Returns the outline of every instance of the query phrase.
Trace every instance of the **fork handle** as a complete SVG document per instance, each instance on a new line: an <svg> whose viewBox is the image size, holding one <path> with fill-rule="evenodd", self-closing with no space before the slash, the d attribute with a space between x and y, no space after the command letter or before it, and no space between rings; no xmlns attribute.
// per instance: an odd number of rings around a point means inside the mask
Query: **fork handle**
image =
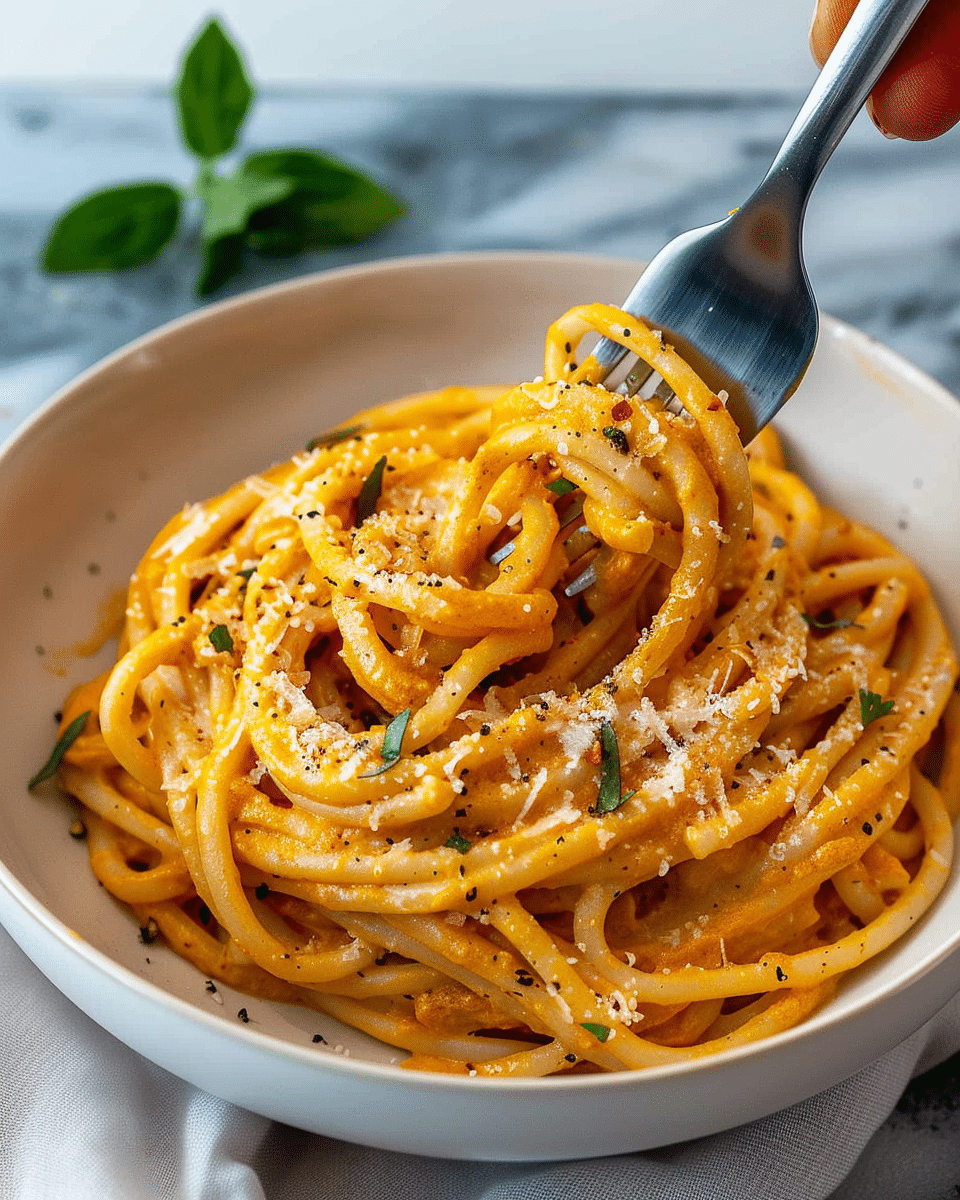
<svg viewBox="0 0 960 1200"><path fill-rule="evenodd" d="M860 0L799 112L758 192L763 192L768 181L788 176L793 184L801 216L810 192L825 165L879 78L929 0Z"/></svg>

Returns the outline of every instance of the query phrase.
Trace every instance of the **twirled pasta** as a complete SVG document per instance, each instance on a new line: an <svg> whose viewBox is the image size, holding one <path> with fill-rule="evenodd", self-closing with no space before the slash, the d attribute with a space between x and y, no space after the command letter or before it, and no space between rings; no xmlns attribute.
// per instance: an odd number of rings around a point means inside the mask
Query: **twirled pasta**
<svg viewBox="0 0 960 1200"><path fill-rule="evenodd" d="M773 434L763 434L745 455L725 406L655 333L617 309L595 304L569 312L549 330L544 379L509 390L456 387L371 409L300 455L179 514L157 535L132 578L116 667L71 695L62 721L92 715L60 765L61 784L85 806L92 867L103 884L205 973L253 994L307 1004L410 1052L407 1066L489 1076L636 1068L709 1054L793 1026L827 997L840 976L899 938L932 902L948 872L960 781L955 659L929 589L913 565L877 534L825 508L783 463ZM590 329L619 341L654 367L682 401L684 414L609 393L574 355Z"/></svg>

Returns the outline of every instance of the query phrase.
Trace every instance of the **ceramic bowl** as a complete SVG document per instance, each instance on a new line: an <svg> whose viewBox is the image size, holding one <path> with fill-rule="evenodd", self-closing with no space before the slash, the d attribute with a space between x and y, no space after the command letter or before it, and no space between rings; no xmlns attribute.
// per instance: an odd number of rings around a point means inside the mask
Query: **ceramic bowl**
<svg viewBox="0 0 960 1200"><path fill-rule="evenodd" d="M490 254L409 259L327 273L242 296L162 328L97 365L51 400L8 443L0 456L0 655L5 669L0 695L5 785L0 794L0 920L52 982L104 1027L151 1060L219 1097L307 1130L391 1150L470 1159L558 1159L622 1153L692 1138L769 1114L847 1077L912 1033L960 988L960 883L956 869L946 890L911 936L848 980L833 1001L799 1028L695 1064L614 1075L501 1081L404 1072L396 1051L310 1012L207 989L199 973L158 944L142 945L135 921L94 882L83 846L68 837L69 805L52 790L30 794L25 783L51 748L54 714L69 687L109 664L110 646L91 657L82 653L154 532L175 510L287 455L362 406L449 383L507 383L540 373L544 330L553 318L578 301L621 299L637 276L639 264L560 255ZM836 320L825 319L813 365L779 421L792 461L827 501L873 525L909 550L927 574L955 635L960 629L960 504L960 403L900 357Z"/></svg>

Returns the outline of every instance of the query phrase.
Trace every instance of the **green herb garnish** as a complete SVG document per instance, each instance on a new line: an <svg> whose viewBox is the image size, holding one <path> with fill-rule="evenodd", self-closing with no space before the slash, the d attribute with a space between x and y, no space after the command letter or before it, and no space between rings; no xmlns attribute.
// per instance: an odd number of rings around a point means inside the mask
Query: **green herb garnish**
<svg viewBox="0 0 960 1200"><path fill-rule="evenodd" d="M357 509L357 526L361 525L374 512L381 493L383 476L387 463L387 456L382 456L376 463L363 483L358 496Z"/></svg>
<svg viewBox="0 0 960 1200"><path fill-rule="evenodd" d="M222 624L217 624L210 632L209 639L214 648L218 652L232 652L234 648L234 644L232 638L226 625Z"/></svg>
<svg viewBox="0 0 960 1200"><path fill-rule="evenodd" d="M547 489L554 493L560 498L579 487L575 484L563 477L561 477L546 485Z"/></svg>
<svg viewBox="0 0 960 1200"><path fill-rule="evenodd" d="M859 693L863 728L866 728L871 722L889 714L894 710L894 700L883 701L880 695L871 691L860 688Z"/></svg>
<svg viewBox="0 0 960 1200"><path fill-rule="evenodd" d="M242 569L236 572L237 575L242 577L246 580L249 580L256 571L256 567Z"/></svg>
<svg viewBox="0 0 960 1200"><path fill-rule="evenodd" d="M625 455L629 454L629 444L625 432L621 429L615 426L603 427L602 434L609 439L620 454Z"/></svg>
<svg viewBox="0 0 960 1200"><path fill-rule="evenodd" d="M607 1041L612 1031L610 1027L599 1023L591 1022L581 1022L581 1027L585 1029L594 1036L603 1044Z"/></svg>
<svg viewBox="0 0 960 1200"><path fill-rule="evenodd" d="M345 426L319 435L311 440L306 447L309 452L319 448L327 448L359 435L364 427L359 424L349 426Z"/></svg>
<svg viewBox="0 0 960 1200"><path fill-rule="evenodd" d="M813 628L822 630L831 629L841 629L852 628L862 629L866 628L851 619L843 618L836 618L832 609L825 609L816 618L806 611L801 614L804 620Z"/></svg>
<svg viewBox="0 0 960 1200"><path fill-rule="evenodd" d="M373 771L360 775L359 778L370 778L381 774L396 764L400 757L402 742L412 710L408 708L390 721L385 730L381 754L382 760L382 765Z"/></svg>
<svg viewBox="0 0 960 1200"><path fill-rule="evenodd" d="M604 722L600 729L601 748L600 781L596 808L599 813L613 812L636 793L632 790L621 796L621 778L619 748L615 732L609 722Z"/></svg>
<svg viewBox="0 0 960 1200"><path fill-rule="evenodd" d="M33 777L27 783L30 790L36 785L52 777L56 772L64 755L81 734L90 715L91 710L87 710L78 716L67 726L59 737L47 761Z"/></svg>
<svg viewBox="0 0 960 1200"><path fill-rule="evenodd" d="M152 261L175 236L186 202L200 200L203 264L196 288L200 295L210 294L240 270L247 246L263 254L278 255L362 240L402 213L402 205L390 194L347 165L307 149L269 150L246 156L232 173L220 173L217 161L234 149L256 94L239 51L215 18L207 23L183 57L173 93L183 142L199 162L194 186L185 190L163 181L145 181L89 194L61 216L52 230L43 255L43 265L49 273L123 270Z"/></svg>
<svg viewBox="0 0 960 1200"><path fill-rule="evenodd" d="M471 847L471 842L463 836L458 828L455 828L453 833L444 844L445 847L454 849L465 855Z"/></svg>

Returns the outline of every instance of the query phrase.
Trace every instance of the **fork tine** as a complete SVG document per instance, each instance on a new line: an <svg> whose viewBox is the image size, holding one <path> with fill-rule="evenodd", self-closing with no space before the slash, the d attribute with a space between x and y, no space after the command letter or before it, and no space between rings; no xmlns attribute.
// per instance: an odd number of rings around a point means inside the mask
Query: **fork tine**
<svg viewBox="0 0 960 1200"><path fill-rule="evenodd" d="M639 358L623 380L622 391L628 396L634 396L654 372L654 368Z"/></svg>
<svg viewBox="0 0 960 1200"><path fill-rule="evenodd" d="M584 591L598 581L595 567L592 562L587 568L564 589L564 594L570 598Z"/></svg>

